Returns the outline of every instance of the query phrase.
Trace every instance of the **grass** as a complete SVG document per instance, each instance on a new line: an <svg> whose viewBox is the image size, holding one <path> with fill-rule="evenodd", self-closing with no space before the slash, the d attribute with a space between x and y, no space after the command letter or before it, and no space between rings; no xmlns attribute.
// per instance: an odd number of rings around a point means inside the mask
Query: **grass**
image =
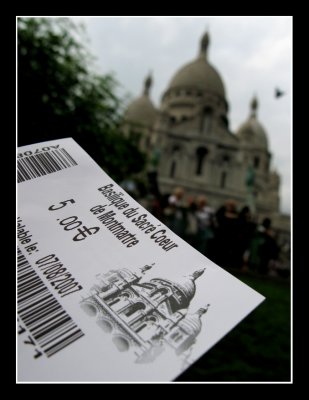
<svg viewBox="0 0 309 400"><path fill-rule="evenodd" d="M280 280L271 280L267 278L239 275L238 278L265 296L266 300L223 339L179 377L176 381L219 382L279 382L290 381L290 285L288 281Z"/></svg>

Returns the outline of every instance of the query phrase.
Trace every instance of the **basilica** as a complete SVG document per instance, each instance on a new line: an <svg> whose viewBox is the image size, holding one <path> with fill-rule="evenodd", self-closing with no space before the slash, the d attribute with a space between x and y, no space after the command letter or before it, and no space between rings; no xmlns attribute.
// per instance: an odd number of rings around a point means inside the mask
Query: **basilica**
<svg viewBox="0 0 309 400"><path fill-rule="evenodd" d="M249 205L254 214L258 215L260 220L265 217L270 217L277 228L282 231L289 231L289 218L279 212L279 196L280 178L277 172L271 169L271 154L268 143L267 132L258 118L259 102L255 96L248 105L248 116L235 133L230 130L228 117L229 105L226 98L226 90L222 77L210 61L209 52L209 34L205 33L201 38L196 58L179 69L171 79L169 84L163 93L160 108L156 108L150 98L152 79L151 75L146 78L141 96L131 102L125 111L123 129L125 135L141 134L140 147L150 155L157 154L156 168L161 193L171 193L176 186L183 188L189 196L206 195L211 207L218 208L228 199L235 199L239 209L245 205Z"/></svg>
<svg viewBox="0 0 309 400"><path fill-rule="evenodd" d="M190 275L174 282L164 278L155 278L145 281L144 276L152 266L146 265L136 272L133 272L127 268L113 270L97 276L97 283L91 289L91 295L81 301L81 306L87 314L95 318L97 324L107 333L111 333L113 342L120 352L130 352L134 355L136 363L148 363L153 361L164 351L169 351L185 359L188 355L188 351L195 341L202 328L201 316L209 309L209 303L192 313L188 310L196 291L195 281L204 273L204 269L197 270Z"/></svg>

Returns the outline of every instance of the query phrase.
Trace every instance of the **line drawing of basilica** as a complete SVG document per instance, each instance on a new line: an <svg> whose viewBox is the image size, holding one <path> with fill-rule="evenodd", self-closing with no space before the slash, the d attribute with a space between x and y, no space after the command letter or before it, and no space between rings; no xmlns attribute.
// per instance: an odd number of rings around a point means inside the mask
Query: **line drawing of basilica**
<svg viewBox="0 0 309 400"><path fill-rule="evenodd" d="M177 356L181 357L186 365L194 343L202 328L201 316L208 311L209 304L200 308L193 313L187 311L196 291L195 281L204 273L205 269L200 269L176 282L161 278L153 278L148 281L144 280L144 275L155 264L142 266L137 273L125 268L117 270L113 269L103 274L96 275L98 281L90 290L90 296L81 300L81 307L89 316L94 317L96 322L104 332L112 335L112 341L120 352L134 352L136 363L148 363L153 361L165 350L173 351Z"/></svg>

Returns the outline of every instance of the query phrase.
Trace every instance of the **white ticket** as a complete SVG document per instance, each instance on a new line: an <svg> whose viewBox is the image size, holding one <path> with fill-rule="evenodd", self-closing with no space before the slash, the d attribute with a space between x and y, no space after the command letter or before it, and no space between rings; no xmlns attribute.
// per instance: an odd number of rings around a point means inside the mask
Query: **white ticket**
<svg viewBox="0 0 309 400"><path fill-rule="evenodd" d="M263 301L264 297L218 266L187 244L134 200L103 171L74 140L69 138L21 147L18 151L17 291L17 345L18 351L17 382L165 382L173 380L213 346L247 315Z"/></svg>

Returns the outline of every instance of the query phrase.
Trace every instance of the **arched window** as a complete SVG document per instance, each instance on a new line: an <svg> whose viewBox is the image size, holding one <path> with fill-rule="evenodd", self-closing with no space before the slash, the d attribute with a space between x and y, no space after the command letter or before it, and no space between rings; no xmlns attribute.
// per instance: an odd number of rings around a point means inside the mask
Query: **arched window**
<svg viewBox="0 0 309 400"><path fill-rule="evenodd" d="M226 154L225 153L222 157L222 161L223 165L227 166L229 164L230 160L230 156Z"/></svg>
<svg viewBox="0 0 309 400"><path fill-rule="evenodd" d="M258 169L260 162L260 158L257 156L255 156L254 159L254 168Z"/></svg>
<svg viewBox="0 0 309 400"><path fill-rule="evenodd" d="M176 162L174 159L171 164L170 171L170 178L174 178L175 177L176 167Z"/></svg>
<svg viewBox="0 0 309 400"><path fill-rule="evenodd" d="M121 299L117 298L113 300L109 303L109 306L112 306L118 303L120 300Z"/></svg>
<svg viewBox="0 0 309 400"><path fill-rule="evenodd" d="M196 167L196 175L202 175L203 171L203 166L205 158L208 152L208 150L207 149L203 147L199 147L196 151L196 156L197 160Z"/></svg>
<svg viewBox="0 0 309 400"><path fill-rule="evenodd" d="M226 182L227 173L224 170L221 174L220 185L221 188L225 188Z"/></svg>
<svg viewBox="0 0 309 400"><path fill-rule="evenodd" d="M182 334L181 336L180 332L176 331L178 332L174 332L171 336L171 337L175 342L179 342L182 338Z"/></svg>
<svg viewBox="0 0 309 400"><path fill-rule="evenodd" d="M155 300L157 300L162 296L168 293L168 289L166 288L160 288L158 289L157 289L151 293L150 297L154 299Z"/></svg>
<svg viewBox="0 0 309 400"><path fill-rule="evenodd" d="M208 133L211 131L212 127L212 122L213 112L211 108L210 107L206 107L204 110L203 114L202 125L202 132L204 133Z"/></svg>
<svg viewBox="0 0 309 400"><path fill-rule="evenodd" d="M132 315L136 312L140 310L146 309L145 308L145 304L141 302L137 302L137 303L132 304L125 310L124 314L128 317Z"/></svg>
<svg viewBox="0 0 309 400"><path fill-rule="evenodd" d="M143 324L137 328L135 332L137 333L141 331L142 330L147 327L147 324L145 323Z"/></svg>
<svg viewBox="0 0 309 400"><path fill-rule="evenodd" d="M176 169L176 164L177 166L176 160L179 154L180 148L181 147L177 144L173 145L171 153L172 153L172 161L171 161L169 174L170 178L174 178L175 177Z"/></svg>

